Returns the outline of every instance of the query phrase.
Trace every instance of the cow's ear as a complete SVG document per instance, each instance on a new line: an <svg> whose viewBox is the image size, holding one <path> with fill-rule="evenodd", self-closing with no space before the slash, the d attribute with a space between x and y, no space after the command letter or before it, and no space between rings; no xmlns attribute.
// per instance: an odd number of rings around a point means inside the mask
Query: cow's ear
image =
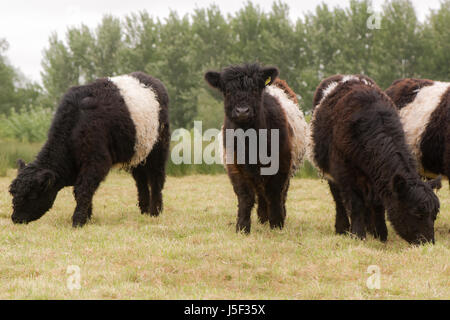
<svg viewBox="0 0 450 320"><path fill-rule="evenodd" d="M439 176L439 177L433 180L431 180L427 182L430 187L434 190L440 190L442 187L442 176Z"/></svg>
<svg viewBox="0 0 450 320"><path fill-rule="evenodd" d="M45 170L40 171L37 176L38 181L43 191L46 191L55 185L56 181L56 176L54 172L50 170L45 169Z"/></svg>
<svg viewBox="0 0 450 320"><path fill-rule="evenodd" d="M212 71L208 71L205 75L205 79L208 84L214 88L221 90L221 76L219 72Z"/></svg>
<svg viewBox="0 0 450 320"><path fill-rule="evenodd" d="M408 185L406 179L402 175L398 174L397 174L393 177L392 182L392 188L398 198L402 200L406 198L408 194Z"/></svg>
<svg viewBox="0 0 450 320"><path fill-rule="evenodd" d="M262 78L264 83L263 84L264 86L268 86L272 84L278 76L279 74L279 70L275 67L267 67L262 69Z"/></svg>
<svg viewBox="0 0 450 320"><path fill-rule="evenodd" d="M25 162L21 159L18 159L17 162L18 170L20 171L26 167L26 166Z"/></svg>

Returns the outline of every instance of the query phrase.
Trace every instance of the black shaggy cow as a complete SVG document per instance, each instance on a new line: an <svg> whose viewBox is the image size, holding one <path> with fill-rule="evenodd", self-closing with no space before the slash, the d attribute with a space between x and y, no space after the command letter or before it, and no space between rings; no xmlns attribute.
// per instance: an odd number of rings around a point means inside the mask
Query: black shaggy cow
<svg viewBox="0 0 450 320"><path fill-rule="evenodd" d="M417 160L420 174L429 178L433 178L439 175L444 175L450 178L450 83L438 82L429 80L413 79L402 79L393 83L385 92L394 102L399 110L407 141Z"/></svg>
<svg viewBox="0 0 450 320"><path fill-rule="evenodd" d="M257 195L258 201L258 216L261 223L270 222L271 228L283 228L286 215L285 203L291 176L302 161L306 149L307 125L303 115L297 104L296 96L284 81L277 79L279 72L277 68L271 67L261 67L258 63L227 67L221 73L212 71L206 73L205 79L211 86L220 90L224 97L225 115L223 138L224 153L231 153L227 146L229 140L234 140L233 146L234 160L226 162L226 168L235 192L238 198L238 207L237 232L249 233L251 228L251 213ZM266 149L271 157L276 159L279 163L278 170L272 174L262 174L262 168L267 166L261 159L261 149ZM252 141L248 139L240 143L235 136L227 140L228 132L252 132L267 132L266 141L259 134L255 134L256 140ZM271 143L274 129L279 132L279 140L275 141L279 150L277 152ZM240 163L236 158L239 153L239 148L247 150L245 161ZM258 154L257 161L251 163L249 154L252 149Z"/></svg>
<svg viewBox="0 0 450 320"><path fill-rule="evenodd" d="M387 230L385 222L385 207L387 210L389 219L400 236L412 244L427 242L434 242L434 223L440 208L439 200L433 192L433 188L440 188L440 178L426 183L421 180L416 170L415 162L406 142L400 119L392 102L377 86L372 80L364 76L343 76L339 75L325 80L319 87L314 100L316 104L311 126L312 152L313 161L329 180L330 188L336 203L336 232L340 235L349 231L363 240L366 236L366 230L383 241L387 241ZM348 215L352 221L350 226Z"/></svg>
<svg viewBox="0 0 450 320"><path fill-rule="evenodd" d="M52 206L59 190L67 186L74 186L74 195L77 203L73 218L73 227L84 226L92 215L92 200L95 192L113 166L123 166L131 171L137 185L139 197L139 205L142 212L156 216L162 211L162 191L165 180L165 166L168 154L170 141L168 111L169 97L164 86L159 80L140 72L129 75L100 79L90 84L71 88L64 96L57 110L50 129L47 142L39 153L35 161L27 165L20 161L18 175L9 188L13 199L13 210L12 219L14 223L28 223L42 217ZM151 188L150 197L149 184Z"/></svg>

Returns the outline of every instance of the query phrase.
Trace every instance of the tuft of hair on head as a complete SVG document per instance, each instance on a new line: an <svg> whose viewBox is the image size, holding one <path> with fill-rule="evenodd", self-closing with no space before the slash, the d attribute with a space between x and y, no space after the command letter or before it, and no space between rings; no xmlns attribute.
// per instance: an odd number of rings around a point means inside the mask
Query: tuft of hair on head
<svg viewBox="0 0 450 320"><path fill-rule="evenodd" d="M17 163L18 169L19 171L25 168L26 167L26 163L21 159L18 159L16 163Z"/></svg>

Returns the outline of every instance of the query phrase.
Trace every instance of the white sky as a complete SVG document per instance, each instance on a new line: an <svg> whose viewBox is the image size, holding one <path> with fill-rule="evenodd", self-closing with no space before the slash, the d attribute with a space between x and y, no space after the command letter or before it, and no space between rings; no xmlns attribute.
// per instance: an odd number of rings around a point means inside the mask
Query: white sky
<svg viewBox="0 0 450 320"><path fill-rule="evenodd" d="M52 32L57 32L62 39L68 26L76 26L82 23L94 28L100 21L104 14L110 14L121 17L133 12L137 12L145 9L154 17L166 17L171 9L183 15L191 12L196 8L203 8L215 3L221 8L222 12L233 13L243 7L244 0L198 0L192 1L164 0L79 0L0 0L0 38L6 38L10 45L7 55L13 65L21 70L30 79L40 81L42 51L47 46L49 37ZM318 4L324 2L332 6L347 6L348 1L336 0L309 0L305 1L291 0L284 0L291 8L291 17L294 21L308 11L313 11ZM412 0L420 19L424 19L431 9L439 8L440 0ZM253 3L257 3L266 11L270 10L274 0L254 0ZM373 0L375 9L379 9L384 0Z"/></svg>

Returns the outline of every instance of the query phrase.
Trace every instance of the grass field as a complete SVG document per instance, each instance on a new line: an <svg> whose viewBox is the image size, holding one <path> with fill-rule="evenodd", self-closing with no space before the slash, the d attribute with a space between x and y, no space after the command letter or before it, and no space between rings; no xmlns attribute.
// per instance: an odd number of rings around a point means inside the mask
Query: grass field
<svg viewBox="0 0 450 320"><path fill-rule="evenodd" d="M71 188L61 191L52 210L39 221L27 226L14 226L10 220L10 197L6 190L16 171L9 170L6 177L0 179L0 299L338 299L450 299L450 199L447 185L439 192L443 209L436 226L438 244L412 248L390 229L388 244L383 244L370 238L363 242L344 236L334 236L334 206L326 183L316 180L293 179L288 202L288 215L286 227L283 231L271 231L268 226L259 225L254 214L252 234L248 236L235 234L236 200L226 175L205 176L170 177L165 188L165 210L161 218L151 218L141 215L136 204L136 192L133 180L125 173L112 173L96 194L94 202L94 220L82 230L71 229L71 217L74 207ZM72 291L67 288L67 268L72 265L79 266L81 271L81 289ZM369 290L365 284L369 276L367 268L376 264L381 270L381 289Z"/></svg>

